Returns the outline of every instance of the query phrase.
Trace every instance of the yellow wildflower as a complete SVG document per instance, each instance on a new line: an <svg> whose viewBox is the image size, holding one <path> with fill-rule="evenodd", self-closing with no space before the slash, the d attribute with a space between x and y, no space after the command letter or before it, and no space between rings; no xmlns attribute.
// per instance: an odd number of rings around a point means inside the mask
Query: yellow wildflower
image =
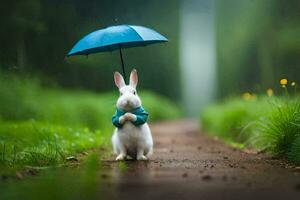
<svg viewBox="0 0 300 200"><path fill-rule="evenodd" d="M252 96L251 95L249 92L247 92L243 94L243 99L248 100L250 100Z"/></svg>
<svg viewBox="0 0 300 200"><path fill-rule="evenodd" d="M272 89L270 88L268 89L267 90L267 96L271 97L271 95L272 97L274 93Z"/></svg>
<svg viewBox="0 0 300 200"><path fill-rule="evenodd" d="M281 79L280 82L280 83L282 86L287 85L288 81L288 80L284 78L285 79Z"/></svg>

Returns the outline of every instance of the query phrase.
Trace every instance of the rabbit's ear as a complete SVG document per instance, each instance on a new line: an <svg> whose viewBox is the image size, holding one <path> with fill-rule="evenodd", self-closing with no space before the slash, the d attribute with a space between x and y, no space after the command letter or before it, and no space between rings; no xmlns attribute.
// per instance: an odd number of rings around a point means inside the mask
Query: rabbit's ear
<svg viewBox="0 0 300 200"><path fill-rule="evenodd" d="M124 85L125 87L125 82L122 76L119 72L115 72L114 75L114 80L116 85L119 89L123 87Z"/></svg>
<svg viewBox="0 0 300 200"><path fill-rule="evenodd" d="M134 87L135 89L138 83L138 77L136 69L134 69L131 71L130 78L130 86Z"/></svg>

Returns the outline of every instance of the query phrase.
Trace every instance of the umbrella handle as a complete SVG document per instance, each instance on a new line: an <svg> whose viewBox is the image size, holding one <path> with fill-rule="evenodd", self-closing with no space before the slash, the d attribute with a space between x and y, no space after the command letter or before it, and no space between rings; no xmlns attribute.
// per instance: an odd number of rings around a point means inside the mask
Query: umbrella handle
<svg viewBox="0 0 300 200"><path fill-rule="evenodd" d="M121 46L122 45L118 44L119 48L120 55L122 66L122 68L125 84L127 79L126 77L126 74L124 64L122 53Z"/></svg>

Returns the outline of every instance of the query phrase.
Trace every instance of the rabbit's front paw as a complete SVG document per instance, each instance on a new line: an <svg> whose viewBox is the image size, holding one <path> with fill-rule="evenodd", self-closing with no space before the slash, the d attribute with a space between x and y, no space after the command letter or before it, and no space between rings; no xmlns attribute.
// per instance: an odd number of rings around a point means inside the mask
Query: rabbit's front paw
<svg viewBox="0 0 300 200"><path fill-rule="evenodd" d="M137 156L137 160L144 160L145 161L149 159L145 156L143 155L142 155L138 157Z"/></svg>
<svg viewBox="0 0 300 200"><path fill-rule="evenodd" d="M121 116L119 119L119 123L122 124L124 124L126 120L126 117L125 116Z"/></svg>
<svg viewBox="0 0 300 200"><path fill-rule="evenodd" d="M116 161L121 161L125 159L126 157L126 155L122 154L121 154L116 157Z"/></svg>
<svg viewBox="0 0 300 200"><path fill-rule="evenodd" d="M136 115L135 115L131 113L126 113L124 116L128 121L135 122L137 119Z"/></svg>

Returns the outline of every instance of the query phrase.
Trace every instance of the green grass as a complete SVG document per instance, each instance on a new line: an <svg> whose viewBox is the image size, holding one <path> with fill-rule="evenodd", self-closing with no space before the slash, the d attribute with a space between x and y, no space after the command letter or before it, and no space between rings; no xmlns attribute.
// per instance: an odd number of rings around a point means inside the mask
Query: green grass
<svg viewBox="0 0 300 200"><path fill-rule="evenodd" d="M42 87L38 80L34 79L21 79L18 77L10 75L5 77L0 75L0 119L11 121L32 119L49 122L55 124L77 126L86 126L92 129L102 128L107 127L112 115L115 110L115 103L118 97L117 89L111 93L106 93L98 94L85 91L69 91L58 89L46 89ZM165 119L176 118L181 115L180 109L164 97L157 95L149 91L147 91L140 94L144 106L150 113L150 121L153 121Z"/></svg>
<svg viewBox="0 0 300 200"><path fill-rule="evenodd" d="M260 119L255 125L255 129L253 131L252 143L254 147L267 150L275 155L279 156L286 157L293 162L300 163L300 150L299 146L300 128L300 101L297 97L296 99L283 99L277 102L273 105L273 109L269 116L265 118Z"/></svg>
<svg viewBox="0 0 300 200"><path fill-rule="evenodd" d="M63 164L68 156L75 156L79 152L100 146L105 147L109 147L110 143L110 136L114 128L111 122L111 118L115 111L115 103L118 97L118 92L96 94L91 92L83 91L71 91L54 88L44 88L37 79L22 78L12 75L5 76L0 74L0 164L2 168L12 167L21 167L25 165L38 166L45 166ZM181 112L179 108L164 97L157 95L149 91L140 93L144 108L150 113L149 121L153 121L177 118L181 116Z"/></svg>
<svg viewBox="0 0 300 200"><path fill-rule="evenodd" d="M271 105L268 98L264 98L257 100L251 100L247 101L239 98L229 98L223 102L213 105L209 106L205 108L201 115L201 122L204 128L208 129L211 132L224 139L233 140L233 141L242 143L249 139L244 130L249 124L251 122L256 120L262 116L267 116L271 109Z"/></svg>
<svg viewBox="0 0 300 200"><path fill-rule="evenodd" d="M27 177L26 180L18 181L0 181L0 199L9 199L36 200L43 199L47 200L60 199L69 200L84 199L102 199L104 198L101 192L102 188L108 185L102 182L100 174L102 171L102 166L100 161L99 163L99 152L94 152L85 157L85 161L81 165L81 167L76 167L50 168L47 170L40 171L40 175L38 176ZM107 178L111 178L108 175Z"/></svg>
<svg viewBox="0 0 300 200"><path fill-rule="evenodd" d="M87 128L74 128L49 124L33 121L29 121L25 122L1 122L0 129L0 163L2 166L7 165L16 167L25 165L36 166L45 166L64 163L66 161L66 157L71 156L76 156L76 154L94 147L102 145L106 146L107 140L106 142L107 133L106 135L99 130L96 131L92 131Z"/></svg>
<svg viewBox="0 0 300 200"><path fill-rule="evenodd" d="M201 115L201 122L204 128L205 129L212 134L216 135L226 141L240 144L241 147L247 146L249 147L267 151L276 156L288 158L291 161L300 164L300 99L297 97L265 97L261 96L256 99L246 100L239 98L232 98L218 104L207 107Z"/></svg>

